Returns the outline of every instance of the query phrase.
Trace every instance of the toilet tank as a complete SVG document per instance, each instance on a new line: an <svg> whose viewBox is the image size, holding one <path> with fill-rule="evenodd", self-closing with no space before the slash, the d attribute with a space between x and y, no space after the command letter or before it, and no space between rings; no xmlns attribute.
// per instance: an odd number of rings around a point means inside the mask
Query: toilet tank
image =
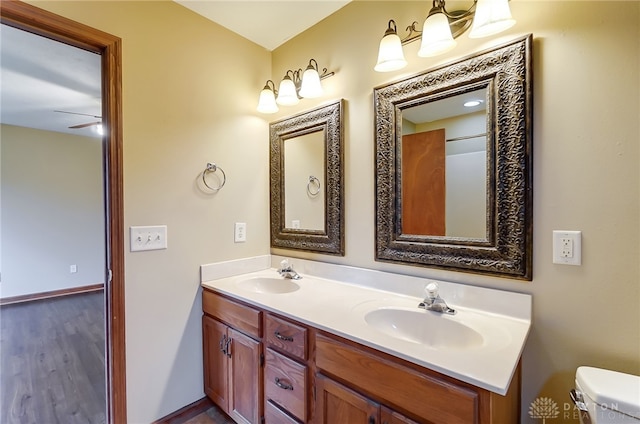
<svg viewBox="0 0 640 424"><path fill-rule="evenodd" d="M632 375L604 369L582 366L576 370L576 389L582 393L592 424L612 423L623 424L629 423L640 424L640 376Z"/></svg>

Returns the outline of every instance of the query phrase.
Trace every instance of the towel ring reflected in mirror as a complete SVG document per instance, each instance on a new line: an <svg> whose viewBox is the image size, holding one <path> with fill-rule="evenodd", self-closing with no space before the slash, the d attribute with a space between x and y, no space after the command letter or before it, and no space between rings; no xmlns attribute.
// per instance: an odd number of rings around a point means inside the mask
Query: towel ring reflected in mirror
<svg viewBox="0 0 640 424"><path fill-rule="evenodd" d="M309 179L307 185L307 191L309 195L313 197L317 196L320 192L321 190L321 186L320 182L318 178L314 176L309 176Z"/></svg>
<svg viewBox="0 0 640 424"><path fill-rule="evenodd" d="M214 163L207 163L206 167L202 173L202 180L205 186L209 189L215 192L219 191L226 183L226 175L223 169ZM206 178L209 173L215 174L219 170L222 175L222 179L218 186L212 186L208 184Z"/></svg>

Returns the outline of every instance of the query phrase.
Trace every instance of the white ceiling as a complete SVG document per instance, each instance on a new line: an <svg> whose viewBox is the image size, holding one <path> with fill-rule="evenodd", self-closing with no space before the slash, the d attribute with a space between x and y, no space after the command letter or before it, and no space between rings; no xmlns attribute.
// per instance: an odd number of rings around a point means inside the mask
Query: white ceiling
<svg viewBox="0 0 640 424"><path fill-rule="evenodd" d="M0 25L0 121L5 124L96 137L95 126L81 129L69 129L70 126L100 121L101 109L101 56L5 25ZM58 111L79 113L84 115L56 112Z"/></svg>
<svg viewBox="0 0 640 424"><path fill-rule="evenodd" d="M210 0L173 0L176 2L265 48L270 51L329 16L350 2L352 0L293 0L283 1L261 0L236 0L232 1Z"/></svg>
<svg viewBox="0 0 640 424"><path fill-rule="evenodd" d="M101 121L101 56L5 25L0 25L0 123L86 136L97 137L95 126L79 129L70 129L71 126ZM350 2L352 0L296 0L282 1L260 0L247 1L241 0L226 1L212 0L174 0L178 3L269 50L273 50L281 44L312 26ZM63 113L55 111L74 112Z"/></svg>

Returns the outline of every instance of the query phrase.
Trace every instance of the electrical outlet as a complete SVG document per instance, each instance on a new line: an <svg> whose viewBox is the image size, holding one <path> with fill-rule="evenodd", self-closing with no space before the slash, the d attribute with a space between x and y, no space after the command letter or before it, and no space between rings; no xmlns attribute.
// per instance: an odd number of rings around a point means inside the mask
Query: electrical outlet
<svg viewBox="0 0 640 424"><path fill-rule="evenodd" d="M72 273L77 273L77 265L73 264L74 265L70 265L70 267L69 272Z"/></svg>
<svg viewBox="0 0 640 424"><path fill-rule="evenodd" d="M239 242L246 242L246 223L238 222L236 222L234 228L234 242L238 243Z"/></svg>
<svg viewBox="0 0 640 424"><path fill-rule="evenodd" d="M563 231L553 230L553 263L571 265L581 265L581 231Z"/></svg>

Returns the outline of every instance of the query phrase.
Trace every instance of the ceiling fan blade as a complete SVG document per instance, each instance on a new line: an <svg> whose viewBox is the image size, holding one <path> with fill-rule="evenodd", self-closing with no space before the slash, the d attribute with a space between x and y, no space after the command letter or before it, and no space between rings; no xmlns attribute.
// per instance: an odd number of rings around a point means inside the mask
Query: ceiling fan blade
<svg viewBox="0 0 640 424"><path fill-rule="evenodd" d="M68 127L68 128L73 129L78 129L87 127L101 124L101 122L93 122L89 123L81 124L77 125Z"/></svg>
<svg viewBox="0 0 640 424"><path fill-rule="evenodd" d="M97 115L89 114L74 112L65 111L59 110L54 110L54 112L70 114L77 115L87 116L99 119L103 118L102 117Z"/></svg>

